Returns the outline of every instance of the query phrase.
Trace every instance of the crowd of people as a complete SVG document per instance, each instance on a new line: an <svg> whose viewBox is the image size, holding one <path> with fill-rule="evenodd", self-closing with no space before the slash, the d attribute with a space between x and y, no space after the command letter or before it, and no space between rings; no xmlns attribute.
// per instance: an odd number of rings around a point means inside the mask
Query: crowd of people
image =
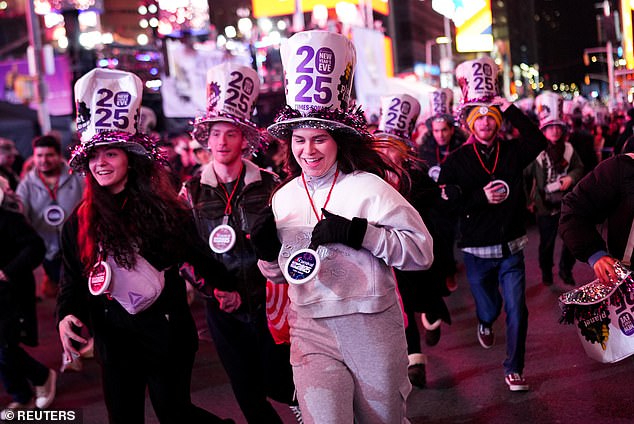
<svg viewBox="0 0 634 424"><path fill-rule="evenodd" d="M81 371L81 359L95 356L100 365L104 397L110 423L143 423L146 389L159 422L231 422L192 404L190 387L198 340L190 308L193 296L204 299L207 326L242 413L249 423L282 423L270 400L287 404L299 423L407 423L406 399L413 387L425 388L427 360L420 343L435 346L452 317L444 299L457 289L456 276L463 264L474 305L474 337L485 350L495 345L494 322L505 312L506 352L501 379L512 392L530 390L524 373L528 316L524 252L528 244L526 225L534 220L539 232L538 254L542 285L553 286L555 244L564 238L556 274L566 286L576 286L572 270L577 260L589 263L601 281L611 281L617 260L630 264L634 237L626 238L634 216L629 185L634 147L634 109L599 121L582 102L567 108L560 94L542 92L528 108L516 106L498 95L496 63L485 57L462 63L455 71L463 96L454 111L452 91L440 88L430 95L431 112L422 117L420 101L405 92L383 97L380 122L367 122L361 108L350 99L357 54L351 42L342 35L321 31L295 33L281 52L286 76L286 102L269 128L259 128L252 117L259 92L258 75L253 69L226 62L207 71L207 111L192 122L193 132L165 135L155 132L156 119L141 119L142 83L130 72L95 68L75 84L77 142L68 158L55 134L38 135L32 142L33 157L22 160L12 140L0 138L0 277L0 380L13 401L0 412L1 420L9 410L47 408L55 401L58 371ZM63 354L62 363L43 365L20 347L37 345L36 301L44 296L57 299L56 322ZM32 271L41 264L45 275L38 289ZM607 243L596 230L596 225L608 220Z"/></svg>

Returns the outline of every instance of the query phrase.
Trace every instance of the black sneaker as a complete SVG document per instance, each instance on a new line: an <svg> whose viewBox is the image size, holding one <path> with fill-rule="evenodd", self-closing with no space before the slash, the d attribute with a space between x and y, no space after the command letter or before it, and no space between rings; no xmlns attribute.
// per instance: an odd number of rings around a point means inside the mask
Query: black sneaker
<svg viewBox="0 0 634 424"><path fill-rule="evenodd" d="M477 332L478 340L482 347L486 349L490 349L494 345L495 341L495 336L492 328L481 323L478 326Z"/></svg>

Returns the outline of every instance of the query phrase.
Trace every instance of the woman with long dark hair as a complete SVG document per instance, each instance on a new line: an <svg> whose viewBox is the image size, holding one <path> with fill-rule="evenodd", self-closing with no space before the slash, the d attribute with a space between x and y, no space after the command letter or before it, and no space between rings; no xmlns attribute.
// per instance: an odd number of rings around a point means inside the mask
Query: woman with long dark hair
<svg viewBox="0 0 634 424"><path fill-rule="evenodd" d="M153 140L139 133L117 129L91 133L92 114L78 118L78 124L82 129L82 144L74 150L70 164L74 171L86 173L86 187L82 201L62 230L63 274L57 308L59 332L66 360L71 361L79 354L72 342L87 343L77 329L88 325L94 335L96 355L101 365L104 395L111 423L143 423L146 388L160 423L200 422L215 423L223 420L192 405L190 397L191 374L197 345L197 332L187 303L185 284L178 274L178 265L183 262L191 263L205 280L223 290L233 290L232 280L223 265L216 261L198 236L190 212L179 200L165 169L160 163L159 151ZM107 83L107 91L131 94L125 79L131 79L137 88L141 81L134 75L119 71L95 70L83 77L78 84L90 78L93 84ZM117 105L125 104L125 96L121 96ZM200 288L208 293L214 287ZM84 118L87 125L79 125Z"/></svg>
<svg viewBox="0 0 634 424"><path fill-rule="evenodd" d="M262 257L261 270L273 282L282 283L289 282L291 361L298 400L305 423L348 423L355 422L407 423L405 401L411 388L407 374L407 353L402 312L399 304L392 266L403 269L426 269L433 260L431 238L418 212L383 179L387 166L380 155L372 149L372 138L367 131L362 111L347 106L352 73L354 69L354 47L344 36L318 31L308 31L290 37L286 59L301 58L297 51L317 51L321 63L318 69L330 71L332 86L321 86L322 93L332 93L333 108L307 105L287 106L268 129L272 135L290 143L287 159L289 178L272 196L272 213L266 223L252 232L251 237ZM307 80L294 77L291 71L317 69L303 63L296 67L284 63L288 82ZM288 89L287 103L295 105L298 87L291 85ZM319 99L322 106L324 96L303 94L300 98ZM336 64L342 67L338 70L331 67Z"/></svg>

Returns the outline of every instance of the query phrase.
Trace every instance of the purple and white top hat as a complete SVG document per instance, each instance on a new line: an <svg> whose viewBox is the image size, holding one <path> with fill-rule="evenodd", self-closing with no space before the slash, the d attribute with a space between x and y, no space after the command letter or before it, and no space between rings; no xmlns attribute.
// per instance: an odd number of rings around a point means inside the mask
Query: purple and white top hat
<svg viewBox="0 0 634 424"><path fill-rule="evenodd" d="M535 97L535 108L539 121L540 130L551 125L558 125L563 127L567 126L563 116L564 100L560 95L552 92L545 92Z"/></svg>
<svg viewBox="0 0 634 424"><path fill-rule="evenodd" d="M400 95L387 96L381 97L381 117L374 137L390 136L409 141L417 119L421 109L420 104L417 99L407 94L398 94Z"/></svg>
<svg viewBox="0 0 634 424"><path fill-rule="evenodd" d="M499 90L497 78L498 72L498 67L492 58L487 56L464 62L457 66L455 71L457 80L462 92L461 106L464 107L478 105L483 105L488 106L492 104L494 98L499 96Z"/></svg>
<svg viewBox="0 0 634 424"><path fill-rule="evenodd" d="M76 81L74 89L76 108L76 124L81 143L75 147L71 155L70 166L76 171L84 173L87 169L89 152L96 147L106 145L122 148L132 153L143 155L156 159L161 156L154 140L139 131L140 119L140 110L143 91L143 85L141 79L133 73L117 70L96 68L87 73Z"/></svg>
<svg viewBox="0 0 634 424"><path fill-rule="evenodd" d="M268 127L269 133L275 137L288 140L293 129L304 127L342 130L364 135L366 125L364 116L359 109L355 110L350 103L352 84L356 63L356 51L351 41L342 35L325 31L312 30L296 33L280 46L285 78L286 107L278 115L272 125Z"/></svg>
<svg viewBox="0 0 634 424"><path fill-rule="evenodd" d="M431 116L449 115L453 115L453 91L448 88L439 88L429 93L430 106Z"/></svg>
<svg viewBox="0 0 634 424"><path fill-rule="evenodd" d="M259 146L261 139L260 132L255 124L251 120L251 116L255 108L259 93L259 78L256 71L252 68L229 62L225 62L208 70L206 87L207 93L207 110L205 115L197 117L194 122L193 138L206 147L210 129L213 124L219 122L225 122L233 124L240 128L248 142L251 154Z"/></svg>

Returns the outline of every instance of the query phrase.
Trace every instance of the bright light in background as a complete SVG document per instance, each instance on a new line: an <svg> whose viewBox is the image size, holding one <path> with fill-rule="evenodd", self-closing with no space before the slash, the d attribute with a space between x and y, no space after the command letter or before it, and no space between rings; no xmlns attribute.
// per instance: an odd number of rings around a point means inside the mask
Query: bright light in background
<svg viewBox="0 0 634 424"><path fill-rule="evenodd" d="M150 4L147 9L149 13L153 14L157 12L158 10L156 5L154 4Z"/></svg>
<svg viewBox="0 0 634 424"><path fill-rule="evenodd" d="M247 35L245 34L250 33L251 29L252 29L253 25L252 21L248 18L242 18L238 20L238 28L241 33Z"/></svg>
<svg viewBox="0 0 634 424"><path fill-rule="evenodd" d="M6 1L0 1L0 10L4 10L7 9L8 5Z"/></svg>
<svg viewBox="0 0 634 424"><path fill-rule="evenodd" d="M279 20L276 25L278 29L278 30L283 31L287 28L287 24L286 21L282 20Z"/></svg>
<svg viewBox="0 0 634 424"><path fill-rule="evenodd" d="M45 15L44 16L44 23L47 29L48 28L52 28L62 23L63 23L63 16L59 14L55 13L49 13Z"/></svg>
<svg viewBox="0 0 634 424"><path fill-rule="evenodd" d="M84 48L91 49L101 42L101 33L98 31L91 31L87 32L79 34L79 42Z"/></svg>
<svg viewBox="0 0 634 424"><path fill-rule="evenodd" d="M103 33L101 36L101 43L104 44L112 44L114 40L113 34L111 33Z"/></svg>
<svg viewBox="0 0 634 424"><path fill-rule="evenodd" d="M227 42L227 41L226 37L221 34L222 35L218 35L217 40L217 45L220 47L224 46Z"/></svg>
<svg viewBox="0 0 634 424"><path fill-rule="evenodd" d="M271 20L267 18L262 18L258 19L258 27L263 31L266 33L270 32L272 30L273 24Z"/></svg>
<svg viewBox="0 0 634 424"><path fill-rule="evenodd" d="M139 26L142 28L148 28L149 24L147 19L141 19L139 22Z"/></svg>
<svg viewBox="0 0 634 424"><path fill-rule="evenodd" d="M78 17L79 24L85 27L96 27L98 24L98 16L96 12L92 11L87 11L80 13Z"/></svg>
<svg viewBox="0 0 634 424"><path fill-rule="evenodd" d="M157 28L159 24L159 22L157 18L154 17L150 19L149 22L150 27Z"/></svg>
<svg viewBox="0 0 634 424"><path fill-rule="evenodd" d="M138 9L138 13L141 15L144 15L148 13L148 10L146 6L144 5L140 5Z"/></svg>
<svg viewBox="0 0 634 424"><path fill-rule="evenodd" d="M225 33L228 38L235 38L237 34L236 29L235 27L231 26L227 26L224 31Z"/></svg>
<svg viewBox="0 0 634 424"><path fill-rule="evenodd" d="M62 49L66 49L68 46L68 39L64 36L57 39L58 46Z"/></svg>
<svg viewBox="0 0 634 424"><path fill-rule="evenodd" d="M149 41L149 39L147 35L145 34L139 34L137 37L137 43L140 45L147 45Z"/></svg>

